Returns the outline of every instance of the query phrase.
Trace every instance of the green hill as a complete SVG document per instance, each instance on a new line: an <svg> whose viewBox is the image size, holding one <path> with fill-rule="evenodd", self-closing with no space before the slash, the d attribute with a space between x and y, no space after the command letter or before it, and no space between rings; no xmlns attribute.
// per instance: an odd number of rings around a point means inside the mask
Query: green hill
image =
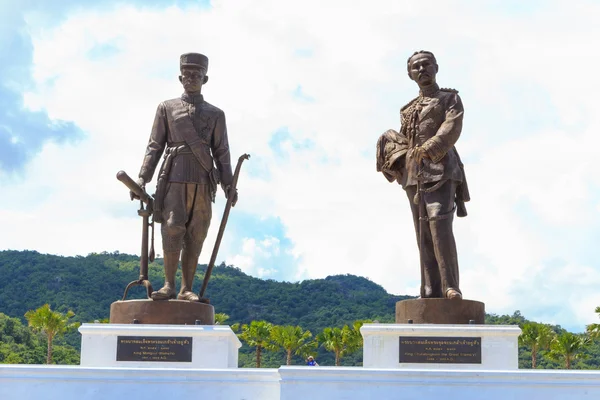
<svg viewBox="0 0 600 400"><path fill-rule="evenodd" d="M108 318L111 303L122 298L124 287L139 276L139 257L117 253L94 253L87 256L65 257L43 254L33 251L0 251L0 323L0 362L13 362L38 363L44 360L44 338L38 334L32 334L25 324L24 313L49 303L54 310L65 312L72 309L75 313L74 321L87 322ZM339 327L357 320L365 319L394 322L395 302L409 297L388 294L382 287L364 278L351 275L339 275L293 283L259 279L247 275L237 268L223 264L214 268L207 293L216 312L229 314L230 318L227 323L249 323L254 320L266 320L277 325L299 325L316 335L326 327ZM81 337L76 331L56 340L56 360L60 363L77 363ZM574 368L588 369L600 367L600 341L595 341ZM486 324L523 324L530 322L517 311L511 316L486 315ZM149 265L149 277L155 288L159 288L163 282L162 258ZM285 363L285 355L281 352L264 352L263 367L277 367ZM519 363L521 368L529 368L531 364L531 348L519 347ZM240 366L253 366L253 352L245 344L240 351ZM319 348L316 357L321 365L333 365L333 355ZM361 365L362 351L343 357L342 365ZM560 368L560 363L540 357L540 368ZM142 298L145 294L143 287L135 287L130 292L129 298ZM196 277L195 288L199 288L206 266L201 264ZM556 333L566 332L559 326L552 326ZM294 364L303 363L302 359L295 357Z"/></svg>
<svg viewBox="0 0 600 400"><path fill-rule="evenodd" d="M216 312L229 314L229 323L248 323L254 320L265 320L280 325L299 325L317 335L324 327L343 326L359 319L369 319L393 323L395 302L410 297L389 295L382 287L364 278L351 275L340 275L294 283L259 279L247 275L237 268L223 264L214 268L207 292ZM43 254L33 251L0 251L0 313L23 320L24 313L48 302L54 310L64 312L71 310L75 312L74 321L87 322L108 318L111 303L121 299L125 286L139 276L139 257L117 253L94 253L87 256L66 257ZM159 288L163 282L162 258L149 265L149 277L154 287ZM56 342L78 348L80 344L79 334L75 332ZM270 354L266 353L264 366L279 366L283 357L282 353ZM242 365L252 365L251 351L244 346L241 351L240 360ZM332 355L320 350L317 357L323 365L332 364ZM198 269L194 286L197 291L203 278L206 265L201 265ZM127 298L143 298L145 293L143 288L134 286ZM352 365L360 362L361 354L346 357L343 364Z"/></svg>
<svg viewBox="0 0 600 400"><path fill-rule="evenodd" d="M382 321L394 321L394 303L409 296L391 296L380 286L364 278L350 275L341 275L295 283L262 280L247 275L235 267L220 265L213 270L207 293L216 311L228 314L231 322L248 323L253 320L265 319L275 324L298 324L315 332L327 326L338 326L360 319L378 319ZM0 312L22 318L25 312L48 303L57 311L74 310L77 321L88 322L109 317L110 304L122 297L125 285L139 276L139 257L116 253L91 254L85 257L66 257L42 254L34 251L0 251ZM162 258L149 265L149 276L154 287L159 288L163 282ZM206 266L202 265L198 269L194 288L199 288ZM136 287L130 291L130 298L141 298L144 294L144 288Z"/></svg>

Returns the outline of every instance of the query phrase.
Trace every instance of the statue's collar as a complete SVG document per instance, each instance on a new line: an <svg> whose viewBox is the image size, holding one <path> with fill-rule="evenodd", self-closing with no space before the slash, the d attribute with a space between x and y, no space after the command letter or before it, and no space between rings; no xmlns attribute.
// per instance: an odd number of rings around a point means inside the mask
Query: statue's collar
<svg viewBox="0 0 600 400"><path fill-rule="evenodd" d="M192 95L187 94L189 93L184 92L181 97L182 100L190 104L201 104L204 100L203 101L203 96L202 94Z"/></svg>
<svg viewBox="0 0 600 400"><path fill-rule="evenodd" d="M428 86L421 89L419 93L420 98L421 97L432 97L440 90L438 85L436 83L433 84Z"/></svg>

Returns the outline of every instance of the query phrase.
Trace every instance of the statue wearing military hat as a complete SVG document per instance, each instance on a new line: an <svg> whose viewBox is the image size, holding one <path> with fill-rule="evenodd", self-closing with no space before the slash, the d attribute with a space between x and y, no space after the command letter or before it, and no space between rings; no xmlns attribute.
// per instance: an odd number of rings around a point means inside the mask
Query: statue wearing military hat
<svg viewBox="0 0 600 400"><path fill-rule="evenodd" d="M183 69L183 67L202 68L207 72L208 66L208 59L205 55L198 53L188 53L180 55L180 69Z"/></svg>
<svg viewBox="0 0 600 400"><path fill-rule="evenodd" d="M164 260L165 284L161 289L152 293L151 297L155 300L177 299L181 300L198 301L198 297L191 289L200 253L211 222L212 206L219 183L227 196L234 195L233 204L237 198L237 191L230 190L233 180L228 139L224 112L205 101L200 91L207 80L208 57L198 53L187 53L180 56L180 80L184 89L182 96L159 103L137 183L142 187L151 180L160 159L165 156L158 175L154 209L154 221L161 223L161 230ZM182 265L182 281L179 293L175 290L175 277L180 257Z"/></svg>

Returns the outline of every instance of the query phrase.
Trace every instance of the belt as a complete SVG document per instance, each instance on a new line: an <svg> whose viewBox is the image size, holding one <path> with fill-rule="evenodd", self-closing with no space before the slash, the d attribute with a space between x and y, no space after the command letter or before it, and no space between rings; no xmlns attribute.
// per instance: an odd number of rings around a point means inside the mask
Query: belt
<svg viewBox="0 0 600 400"><path fill-rule="evenodd" d="M179 154L187 154L192 153L191 149L186 145L188 144L182 144L180 145L174 146L170 146L166 148L164 154L164 158L166 158L170 156L173 157Z"/></svg>

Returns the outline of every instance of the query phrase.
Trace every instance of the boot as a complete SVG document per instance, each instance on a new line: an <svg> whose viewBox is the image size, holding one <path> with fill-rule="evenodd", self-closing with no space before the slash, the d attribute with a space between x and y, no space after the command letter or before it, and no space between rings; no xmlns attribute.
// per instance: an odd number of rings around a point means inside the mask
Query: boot
<svg viewBox="0 0 600 400"><path fill-rule="evenodd" d="M199 297L192 291L193 281L197 267L200 252L193 247L198 247L185 243L182 253L182 278L181 289L178 296L177 295L178 300L198 301Z"/></svg>
<svg viewBox="0 0 600 400"><path fill-rule="evenodd" d="M165 285L157 291L154 291L151 295L152 300L163 300L174 299L176 298L175 283L175 277L178 265L179 257L179 252L165 252L164 257Z"/></svg>

